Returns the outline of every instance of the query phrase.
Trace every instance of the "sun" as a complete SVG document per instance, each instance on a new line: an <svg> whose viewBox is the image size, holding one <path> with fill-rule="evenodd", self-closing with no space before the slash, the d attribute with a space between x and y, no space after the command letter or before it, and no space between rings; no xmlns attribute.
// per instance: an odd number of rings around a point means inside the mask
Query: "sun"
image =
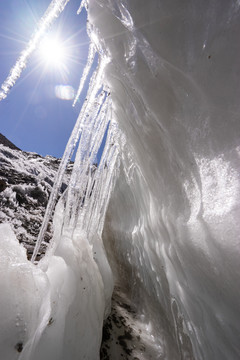
<svg viewBox="0 0 240 360"><path fill-rule="evenodd" d="M58 36L54 35L48 35L43 38L39 45L39 52L40 60L46 65L50 67L57 67L59 68L64 65L67 56L67 52L64 46L64 44Z"/></svg>

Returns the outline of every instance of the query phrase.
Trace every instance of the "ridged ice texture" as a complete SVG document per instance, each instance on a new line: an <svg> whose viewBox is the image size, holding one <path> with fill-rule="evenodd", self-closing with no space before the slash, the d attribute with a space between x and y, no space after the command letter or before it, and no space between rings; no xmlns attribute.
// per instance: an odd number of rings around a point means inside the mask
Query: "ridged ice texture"
<svg viewBox="0 0 240 360"><path fill-rule="evenodd" d="M151 327L154 335L161 348L158 359L175 359L236 360L240 358L239 336L240 330L240 289L239 276L240 268L239 253L240 237L239 206L240 184L239 174L240 164L240 118L240 77L239 73L240 53L240 6L238 1L211 0L206 2L194 0L188 2L153 0L122 1L118 0L89 0L89 18L101 45L111 59L106 69L106 80L110 88L115 117L126 136L126 146L123 154L121 172L111 199L104 231L105 240L119 283L130 284L130 294Z"/></svg>

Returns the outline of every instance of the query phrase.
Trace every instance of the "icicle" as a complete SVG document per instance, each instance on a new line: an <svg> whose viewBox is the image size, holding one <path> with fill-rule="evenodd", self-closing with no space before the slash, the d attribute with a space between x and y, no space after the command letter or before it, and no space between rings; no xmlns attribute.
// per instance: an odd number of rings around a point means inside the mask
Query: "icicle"
<svg viewBox="0 0 240 360"><path fill-rule="evenodd" d="M109 100L106 98L104 103L96 118L91 119L90 128L87 129L87 133L83 133L79 144L79 148L78 152L76 156L75 165L70 183L70 192L72 188L74 190L70 193L68 199L68 212L71 219L70 223L73 228L76 224L79 208L79 206L85 207L88 202L90 192L92 191L92 173L91 169L93 161L96 158L97 152L102 142L105 133L107 128L108 120L108 116L107 116ZM82 204L82 199L84 196L84 204Z"/></svg>
<svg viewBox="0 0 240 360"><path fill-rule="evenodd" d="M86 0L82 0L78 10L77 11L78 16L79 15L83 9L85 7L86 7L87 0L86 2Z"/></svg>
<svg viewBox="0 0 240 360"><path fill-rule="evenodd" d="M39 43L41 39L44 35L49 26L51 25L55 18L57 18L61 12L62 12L69 0L53 0L50 4L45 13L37 25L37 29L31 38L27 46L18 59L15 65L11 69L7 78L4 82L1 87L2 91L0 91L0 101L6 98L9 92L14 85L24 69L25 69L28 59Z"/></svg>
<svg viewBox="0 0 240 360"><path fill-rule="evenodd" d="M114 181L113 180L114 167L116 162L119 151L118 138L114 129L115 125L110 123L108 133L104 150L102 156L101 161L97 169L93 179L92 184L94 181L94 188L92 189L91 200L89 202L87 210L83 213L81 221L81 225L85 230L88 235L90 242L96 232L101 237L103 223L109 199Z"/></svg>
<svg viewBox="0 0 240 360"><path fill-rule="evenodd" d="M93 43L90 43L89 48L87 63L84 69L80 82L78 90L73 103L73 108L76 104L76 103L78 100L83 88L93 63L95 57L96 51Z"/></svg>
<svg viewBox="0 0 240 360"><path fill-rule="evenodd" d="M95 211L92 212L91 215L95 213L95 220L98 220L94 227L89 220L89 224L91 224L92 230L98 232L99 236L101 236L103 225L104 220L107 207L113 184L113 173L119 152L118 136L119 130L116 130L116 124L111 122L109 132L109 137L106 143L106 145L103 153L99 170L101 172L103 172L104 176L101 176L100 183L98 186L98 191L99 193Z"/></svg>
<svg viewBox="0 0 240 360"><path fill-rule="evenodd" d="M79 208L79 204L82 200L83 195L86 191L87 185L89 181L89 176L86 174L91 173L90 169L91 165L95 159L97 150L101 144L107 125L108 124L102 120L106 117L106 104L104 103L98 115L93 116L92 119L89 116L88 119L89 123L85 125L85 128L83 132L80 140L79 147L76 157L72 175L69 186L69 193L67 205L69 217L69 220L71 217L71 225L74 226L75 220L74 214L76 214ZM99 123L99 127L95 127L95 123Z"/></svg>

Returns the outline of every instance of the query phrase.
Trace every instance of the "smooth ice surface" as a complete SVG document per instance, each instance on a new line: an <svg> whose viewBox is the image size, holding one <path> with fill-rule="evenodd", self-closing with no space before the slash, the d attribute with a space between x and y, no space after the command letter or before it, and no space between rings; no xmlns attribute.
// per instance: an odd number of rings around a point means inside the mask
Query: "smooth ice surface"
<svg viewBox="0 0 240 360"><path fill-rule="evenodd" d="M98 353L101 342L101 332L105 303L103 281L96 263L92 255L92 248L86 239L82 238L76 231L73 237L65 233L61 235L61 244L47 264L41 264L37 267L27 260L25 250L18 242L9 225L0 225L1 239L1 278L0 282L1 286L0 302L1 308L0 314L1 320L0 340L1 348L1 359L7 360L20 359L44 359L61 360L82 358L89 359L98 358ZM63 212L59 203L59 208L55 216L55 224L59 224ZM60 237L60 232L55 232L56 236ZM91 346L88 344L91 337Z"/></svg>
<svg viewBox="0 0 240 360"><path fill-rule="evenodd" d="M106 69L106 77L111 93L115 118L126 136L126 145L123 150L121 172L111 199L106 221L104 239L118 283L129 285L129 292L141 311L152 322L152 330L163 351L159 358L174 359L182 358L236 360L240 357L240 334L239 239L239 201L240 181L239 177L240 103L239 72L240 50L239 42L240 20L240 7L238 1L190 1L186 2L153 0L120 1L114 0L91 0L89 4L89 14L93 29L103 49L111 59Z"/></svg>
<svg viewBox="0 0 240 360"><path fill-rule="evenodd" d="M50 301L48 287L48 280L45 274L28 261L26 255L26 250L20 245L13 232L9 224L0 225L1 239L1 248L0 252L1 258L0 267L1 279L0 308L1 306L0 317L1 328L0 331L0 337L1 359L18 359L23 349L23 345L27 344L28 348L28 338L38 338L38 333L42 331L42 327L48 323Z"/></svg>

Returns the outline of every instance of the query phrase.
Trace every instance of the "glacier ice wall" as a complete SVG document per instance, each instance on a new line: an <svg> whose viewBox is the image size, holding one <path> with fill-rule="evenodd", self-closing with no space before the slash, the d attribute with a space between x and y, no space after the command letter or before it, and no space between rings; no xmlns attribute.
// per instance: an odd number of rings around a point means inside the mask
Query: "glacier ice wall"
<svg viewBox="0 0 240 360"><path fill-rule="evenodd" d="M151 326L161 349L160 358L230 359L235 360L240 358L239 252L239 192L240 188L239 169L240 165L239 80L240 48L239 44L240 20L240 5L238 1L201 1L191 0L186 2L155 0L89 0L89 17L96 41L111 59L106 70L106 80L110 88L113 101L114 115L127 138L122 157L121 172L111 199L104 230L104 239L117 281L125 285L146 320Z"/></svg>

